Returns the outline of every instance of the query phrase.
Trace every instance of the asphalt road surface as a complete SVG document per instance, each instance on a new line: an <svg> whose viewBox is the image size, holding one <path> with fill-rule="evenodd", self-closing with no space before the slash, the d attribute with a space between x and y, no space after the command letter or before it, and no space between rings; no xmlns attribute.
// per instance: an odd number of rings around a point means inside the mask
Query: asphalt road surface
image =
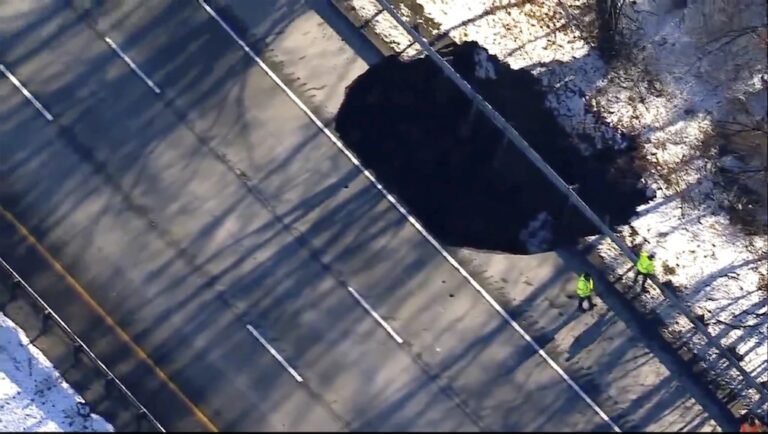
<svg viewBox="0 0 768 434"><path fill-rule="evenodd" d="M610 426L402 215L276 83L196 1L105 2L88 18L62 0L33 1L0 4L0 61L19 82L0 78L0 204L2 208L0 251L109 362L158 420L169 429L274 430L511 430L541 431L610 430ZM19 84L34 96L54 120L48 121L18 88ZM310 101L322 114L337 102ZM289 84L295 77L277 70Z"/></svg>

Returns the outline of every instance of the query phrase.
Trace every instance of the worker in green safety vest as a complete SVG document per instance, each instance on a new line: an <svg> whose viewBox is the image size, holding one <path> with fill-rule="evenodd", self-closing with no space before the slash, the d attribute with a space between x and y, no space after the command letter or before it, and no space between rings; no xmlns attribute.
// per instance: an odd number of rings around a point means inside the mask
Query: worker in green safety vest
<svg viewBox="0 0 768 434"><path fill-rule="evenodd" d="M589 273L584 272L580 274L577 283L576 291L578 298L578 307L579 311L584 312L591 310L594 306L593 302L591 297L594 289L594 281ZM583 307L586 301L587 307Z"/></svg>
<svg viewBox="0 0 768 434"><path fill-rule="evenodd" d="M640 290L644 289L648 277L655 273L655 267L654 262L655 256L651 253L642 250L635 265L636 272L631 286L634 288L639 277L642 277L641 281Z"/></svg>

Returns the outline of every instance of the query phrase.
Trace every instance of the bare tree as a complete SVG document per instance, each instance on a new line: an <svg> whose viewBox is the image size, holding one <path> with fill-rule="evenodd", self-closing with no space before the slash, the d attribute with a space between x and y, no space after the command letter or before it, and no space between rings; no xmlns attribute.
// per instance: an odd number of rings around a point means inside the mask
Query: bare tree
<svg viewBox="0 0 768 434"><path fill-rule="evenodd" d="M620 26L621 16L626 0L596 0L596 10L598 25L598 49L605 60L610 61L616 58L619 54L621 46L619 42L620 38Z"/></svg>

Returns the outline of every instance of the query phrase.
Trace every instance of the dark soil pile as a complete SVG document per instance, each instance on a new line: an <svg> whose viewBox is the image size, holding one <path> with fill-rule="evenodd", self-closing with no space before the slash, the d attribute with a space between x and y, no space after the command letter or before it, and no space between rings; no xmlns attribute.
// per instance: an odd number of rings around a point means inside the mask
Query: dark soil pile
<svg viewBox="0 0 768 434"><path fill-rule="evenodd" d="M337 116L336 130L348 146L440 241L449 245L521 253L530 253L520 234L542 211L552 218L552 239L544 248L550 249L574 243L581 237L598 233L573 207L567 207L567 200L511 142L505 145L502 133L478 110L473 116L470 102L448 78L427 58L404 62L389 56L351 83ZM584 157L544 104L544 95L535 76L524 70L513 70L489 56L496 69L497 79L479 79L474 77L476 43L464 43L442 53L452 65L499 113L503 115L558 174L571 185L578 185L578 193L600 216L617 225L626 223L640 204L648 200L640 183L640 174L632 169L631 154L607 150Z"/></svg>

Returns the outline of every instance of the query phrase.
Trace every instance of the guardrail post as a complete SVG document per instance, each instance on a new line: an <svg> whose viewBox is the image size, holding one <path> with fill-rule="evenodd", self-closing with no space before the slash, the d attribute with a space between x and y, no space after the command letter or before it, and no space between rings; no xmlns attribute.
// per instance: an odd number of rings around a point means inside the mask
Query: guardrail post
<svg viewBox="0 0 768 434"><path fill-rule="evenodd" d="M561 218L562 224L566 226L571 216L574 205L573 201L568 197L566 197L566 203L563 210ZM579 185L573 185L569 187L575 192L579 189Z"/></svg>
<svg viewBox="0 0 768 434"><path fill-rule="evenodd" d="M105 395L109 396L110 395L114 385L114 379L111 375L106 375L105 378L103 387L105 392Z"/></svg>
<svg viewBox="0 0 768 434"><path fill-rule="evenodd" d="M136 432L140 431L142 426L142 422L147 419L147 414L145 410L143 409L139 409L136 413Z"/></svg>
<svg viewBox="0 0 768 434"><path fill-rule="evenodd" d="M77 341L76 340L73 344L73 365L78 363L77 362L79 361L79 357L80 355L83 351L82 345Z"/></svg>
<svg viewBox="0 0 768 434"><path fill-rule="evenodd" d="M20 279L19 280L16 276L12 276L12 282L11 287L10 296L6 304L16 300L17 299L19 290L23 288L23 284Z"/></svg>
<svg viewBox="0 0 768 434"><path fill-rule="evenodd" d="M474 100L471 102L471 106L468 114L464 124L459 126L460 132L463 136L467 136L471 133L473 124L476 117L477 111L477 105Z"/></svg>
<svg viewBox="0 0 768 434"><path fill-rule="evenodd" d="M51 322L51 312L46 308L40 316L40 331L37 332L37 336L30 340L30 342L35 342L39 337L43 335L48 331L48 327Z"/></svg>
<svg viewBox="0 0 768 434"><path fill-rule="evenodd" d="M508 143L508 138L505 134L501 144L497 149L493 157L492 165L494 169L500 169L500 164L502 160L501 158L503 154L506 150Z"/></svg>

